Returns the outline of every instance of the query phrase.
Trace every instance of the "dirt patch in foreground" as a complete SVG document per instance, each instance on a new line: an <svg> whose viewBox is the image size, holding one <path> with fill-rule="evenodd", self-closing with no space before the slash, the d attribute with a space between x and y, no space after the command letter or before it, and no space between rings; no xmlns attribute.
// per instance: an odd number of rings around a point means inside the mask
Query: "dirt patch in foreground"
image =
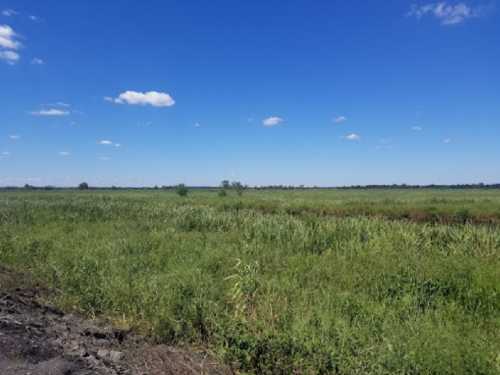
<svg viewBox="0 0 500 375"><path fill-rule="evenodd" d="M206 354L179 349L163 345L151 345L147 340L128 331L120 330L70 314L66 314L51 306L38 302L42 288L32 286L25 276L8 271L0 265L0 375L85 375L90 374L113 375L127 374L134 375L178 374L185 375L203 374L224 375L233 373L228 369L217 364Z"/></svg>

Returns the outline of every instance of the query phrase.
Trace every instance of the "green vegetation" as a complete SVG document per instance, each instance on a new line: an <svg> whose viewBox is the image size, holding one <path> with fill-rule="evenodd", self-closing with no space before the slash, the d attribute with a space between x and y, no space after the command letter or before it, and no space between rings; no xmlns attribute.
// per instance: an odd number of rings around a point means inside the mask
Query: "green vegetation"
<svg viewBox="0 0 500 375"><path fill-rule="evenodd" d="M180 184L176 186L175 190L178 195L182 197L184 197L188 195L189 191L185 184Z"/></svg>
<svg viewBox="0 0 500 375"><path fill-rule="evenodd" d="M65 308L78 310L90 315L103 315L151 335L161 342L206 346L243 373L276 374L302 373L307 374L499 374L500 366L500 190L415 191L411 190L364 190L246 191L244 195L229 194L222 199L216 190L190 191L189 197L179 197L175 191L24 191L0 193L0 263L31 272L58 291L56 303Z"/></svg>

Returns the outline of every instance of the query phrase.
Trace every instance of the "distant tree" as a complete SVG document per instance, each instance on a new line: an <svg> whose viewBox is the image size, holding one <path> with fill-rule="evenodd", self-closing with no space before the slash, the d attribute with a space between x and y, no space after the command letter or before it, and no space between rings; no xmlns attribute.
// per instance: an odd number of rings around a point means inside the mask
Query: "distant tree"
<svg viewBox="0 0 500 375"><path fill-rule="evenodd" d="M232 188L236 191L236 193L240 196L242 195L244 190L246 187L238 181L235 181L231 183Z"/></svg>
<svg viewBox="0 0 500 375"><path fill-rule="evenodd" d="M230 189L231 185L229 180L223 180L221 183L221 187L226 190L229 189Z"/></svg>
<svg viewBox="0 0 500 375"><path fill-rule="evenodd" d="M25 184L24 187L24 189L33 189L33 186L29 185L30 184Z"/></svg>
<svg viewBox="0 0 500 375"><path fill-rule="evenodd" d="M176 192L179 196L183 197L187 196L189 191L185 184L180 184L176 186Z"/></svg>
<svg viewBox="0 0 500 375"><path fill-rule="evenodd" d="M88 183L84 182L83 182L79 184L78 189L82 190L86 190L90 188L89 187Z"/></svg>

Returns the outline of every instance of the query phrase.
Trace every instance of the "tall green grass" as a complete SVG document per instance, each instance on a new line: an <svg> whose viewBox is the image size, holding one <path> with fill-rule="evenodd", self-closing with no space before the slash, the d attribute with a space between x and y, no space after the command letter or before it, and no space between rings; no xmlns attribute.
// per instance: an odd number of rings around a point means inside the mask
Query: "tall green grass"
<svg viewBox="0 0 500 375"><path fill-rule="evenodd" d="M415 223L411 219L388 220L374 210L385 205L402 205L407 211L445 200L447 212L457 212L464 207L477 216L484 198L498 203L499 197L489 192L489 198L471 193L466 204L463 195L421 196L417 193L393 197L385 191L372 195L327 195L323 192L282 193L268 192L246 194L243 198L217 197L216 193L196 193L187 198L179 198L169 193L9 193L0 196L0 263L32 272L57 290L57 303L66 308L79 310L91 315L104 315L131 325L162 342L207 346L241 372L268 374L315 373L364 374L495 374L500 372L500 228L495 225L472 225L467 221L444 225L438 220ZM369 211L339 217L321 210L348 206L371 207Z"/></svg>

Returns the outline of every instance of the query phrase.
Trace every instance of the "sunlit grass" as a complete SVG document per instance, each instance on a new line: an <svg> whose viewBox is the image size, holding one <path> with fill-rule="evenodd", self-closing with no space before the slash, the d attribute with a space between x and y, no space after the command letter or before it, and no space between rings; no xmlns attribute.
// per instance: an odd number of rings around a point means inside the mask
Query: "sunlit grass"
<svg viewBox="0 0 500 375"><path fill-rule="evenodd" d="M346 191L248 192L242 197L219 197L216 192L195 192L184 198L161 192L59 192L7 193L0 195L0 262L31 271L57 290L57 302L66 308L79 310L90 315L103 315L136 328L163 342L206 345L217 352L222 359L245 372L268 373L313 373L496 374L500 369L500 229L494 220L487 225L472 224L478 217L500 217L500 192L490 191ZM411 213L435 207L431 220L416 220Z"/></svg>

